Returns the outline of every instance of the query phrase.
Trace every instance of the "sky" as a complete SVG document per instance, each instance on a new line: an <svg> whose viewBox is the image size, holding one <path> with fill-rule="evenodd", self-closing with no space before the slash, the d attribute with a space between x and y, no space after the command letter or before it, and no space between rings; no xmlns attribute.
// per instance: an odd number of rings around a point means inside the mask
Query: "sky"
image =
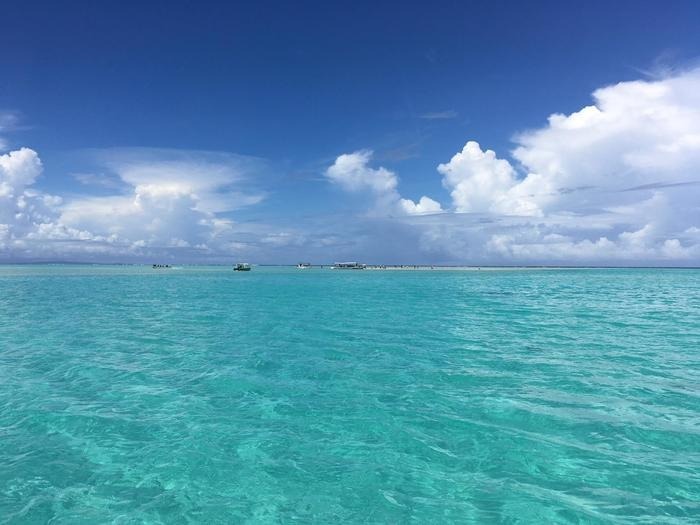
<svg viewBox="0 0 700 525"><path fill-rule="evenodd" d="M258 263L263 264L351 260L379 264L700 266L700 3L694 1L478 2L268 2L161 1L51 2L0 0L3 22L0 34L0 262Z"/></svg>

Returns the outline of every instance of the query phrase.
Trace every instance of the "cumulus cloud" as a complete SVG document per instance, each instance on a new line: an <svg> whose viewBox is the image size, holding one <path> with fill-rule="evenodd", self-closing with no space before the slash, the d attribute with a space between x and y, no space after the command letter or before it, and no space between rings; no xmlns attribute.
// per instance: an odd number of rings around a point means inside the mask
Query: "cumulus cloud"
<svg viewBox="0 0 700 525"><path fill-rule="evenodd" d="M417 203L409 199L400 198L399 204L404 212L409 215L418 215L434 213L438 213L442 211L441 206L438 202L426 196L422 196Z"/></svg>
<svg viewBox="0 0 700 525"><path fill-rule="evenodd" d="M351 222L345 212L314 217L313 210L296 210L291 203L277 224L237 220L239 209L259 203L268 195L249 182L262 170L260 160L223 153L140 149L114 149L88 152L92 166L78 166L73 172L83 194L68 193L57 196L40 191L43 165L36 152L26 147L0 154L0 259L41 259L147 260L166 256L188 261L207 260L229 261L233 256L260 262L365 258L369 262L401 262L503 264L645 264L700 265L700 70L691 70L667 78L619 83L593 92L592 104L570 114L552 114L543 126L515 135L513 151L496 153L472 140L437 168L436 187L440 178L452 201L446 206L424 195L416 201L401 196L399 176L389 168L372 166L372 151L366 150L340 155L324 172L325 179L363 203Z"/></svg>
<svg viewBox="0 0 700 525"><path fill-rule="evenodd" d="M383 167L373 168L369 166L373 153L369 150L363 150L338 156L333 164L325 172L326 177L332 182L349 192L358 193L367 192L373 201L373 214L406 214L411 215L441 212L441 204L426 196L421 197L417 203L409 199L402 198L397 189L399 180L395 173Z"/></svg>
<svg viewBox="0 0 700 525"><path fill-rule="evenodd" d="M28 148L23 148L0 156L0 224L2 233L0 243L0 247L6 247L16 238L22 239L31 231L34 224L49 221L55 207L62 202L59 198L41 194L35 191L30 187L41 173L42 169L42 164L36 152Z"/></svg>
<svg viewBox="0 0 700 525"><path fill-rule="evenodd" d="M265 196L260 193L246 193L237 189L258 163L255 159L219 153L140 149L98 151L95 155L98 162L112 171L126 188L122 195L97 197L93 196L73 199L62 208L60 222L74 228L91 231L108 238L118 238L133 248L196 248L204 250L215 247L217 238L231 225L217 216L261 201Z"/></svg>
<svg viewBox="0 0 700 525"><path fill-rule="evenodd" d="M700 70L693 70L671 78L649 81L624 82L597 90L592 94L595 103L569 115L557 114L550 116L546 126L517 135L512 163L471 141L447 163L438 166L445 187L450 190L455 211L489 213L493 215L521 217L506 233L494 233L484 247L512 260L614 260L618 261L691 260L700 256L699 245L682 232L697 226L700 216Z"/></svg>
<svg viewBox="0 0 700 525"><path fill-rule="evenodd" d="M190 151L144 148L115 148L91 152L95 162L107 168L124 184L134 189L135 194L170 196L177 195L191 195L196 202L195 206L197 210L205 213L219 213L232 211L241 207L257 203L264 199L265 194L259 191L249 193L241 191L253 174L257 174L264 169L264 161L256 158L220 152Z"/></svg>
<svg viewBox="0 0 700 525"><path fill-rule="evenodd" d="M229 212L261 201L265 194L245 191L247 177L261 166L258 159L216 153L137 149L90 152L93 161L111 174L105 178L119 183L103 187L120 190L115 194L105 196L85 195L64 199L41 192L34 185L42 170L42 165L36 152L26 147L0 156L0 256L15 258L55 258L95 256L109 256L123 259L179 253L192 257L225 252L234 223L224 216ZM88 177L87 183L95 182Z"/></svg>
<svg viewBox="0 0 700 525"><path fill-rule="evenodd" d="M507 160L498 159L494 151L490 150L482 151L477 142L469 141L449 162L438 166L438 171L444 176L443 185L450 190L455 210L459 212L479 212L512 213L528 215L538 215L540 211L537 206L523 199L518 198L516 189L518 182L516 171Z"/></svg>
<svg viewBox="0 0 700 525"><path fill-rule="evenodd" d="M34 182L41 172L42 168L41 162L37 154L34 150L27 148L19 149L0 156L0 196L11 197L22 193L24 189L34 183Z"/></svg>
<svg viewBox="0 0 700 525"><path fill-rule="evenodd" d="M382 167L375 169L368 166L373 154L371 150L364 150L338 156L335 161L326 171L326 175L331 181L336 183L346 190L355 192L369 190L377 194L382 194L394 192L398 185L398 179L394 173Z"/></svg>
<svg viewBox="0 0 700 525"><path fill-rule="evenodd" d="M63 202L63 198L38 191L32 187L42 172L42 164L37 153L30 148L22 148L0 156L0 256L4 253L19 257L39 251L43 253L53 252L48 245L53 241L60 241L96 239L91 233L72 229L56 222L59 214L59 209Z"/></svg>

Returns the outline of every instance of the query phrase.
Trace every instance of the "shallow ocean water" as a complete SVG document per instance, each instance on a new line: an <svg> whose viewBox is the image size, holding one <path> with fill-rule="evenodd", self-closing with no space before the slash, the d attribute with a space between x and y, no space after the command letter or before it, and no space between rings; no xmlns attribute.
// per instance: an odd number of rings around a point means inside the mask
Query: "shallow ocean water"
<svg viewBox="0 0 700 525"><path fill-rule="evenodd" d="M168 270L123 266L0 266L0 523L556 523L687 524L700 522L700 270L622 269L454 271L417 272L303 270L259 267L246 274L221 267L187 267Z"/></svg>

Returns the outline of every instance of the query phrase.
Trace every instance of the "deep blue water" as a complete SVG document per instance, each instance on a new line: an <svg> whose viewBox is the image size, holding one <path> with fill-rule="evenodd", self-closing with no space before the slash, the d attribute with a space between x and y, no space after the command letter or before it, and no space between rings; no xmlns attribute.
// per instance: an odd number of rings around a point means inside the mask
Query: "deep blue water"
<svg viewBox="0 0 700 525"><path fill-rule="evenodd" d="M545 523L691 524L700 522L700 270L529 270L404 272L307 270L259 267L246 274L212 266L154 271L150 267L0 266L0 523Z"/></svg>

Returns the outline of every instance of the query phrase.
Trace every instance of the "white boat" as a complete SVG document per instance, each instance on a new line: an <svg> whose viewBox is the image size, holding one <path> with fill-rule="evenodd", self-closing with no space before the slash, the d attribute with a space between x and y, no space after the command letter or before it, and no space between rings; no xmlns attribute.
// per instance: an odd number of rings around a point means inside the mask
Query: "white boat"
<svg viewBox="0 0 700 525"><path fill-rule="evenodd" d="M330 269L349 270L363 270L366 268L366 264L362 264L357 262L336 262Z"/></svg>
<svg viewBox="0 0 700 525"><path fill-rule="evenodd" d="M298 263L296 267L298 268L296 269L306 269L311 268L311 263L305 262L307 263Z"/></svg>
<svg viewBox="0 0 700 525"><path fill-rule="evenodd" d="M250 271L252 266L248 263L238 263L234 265L233 270L236 271Z"/></svg>

